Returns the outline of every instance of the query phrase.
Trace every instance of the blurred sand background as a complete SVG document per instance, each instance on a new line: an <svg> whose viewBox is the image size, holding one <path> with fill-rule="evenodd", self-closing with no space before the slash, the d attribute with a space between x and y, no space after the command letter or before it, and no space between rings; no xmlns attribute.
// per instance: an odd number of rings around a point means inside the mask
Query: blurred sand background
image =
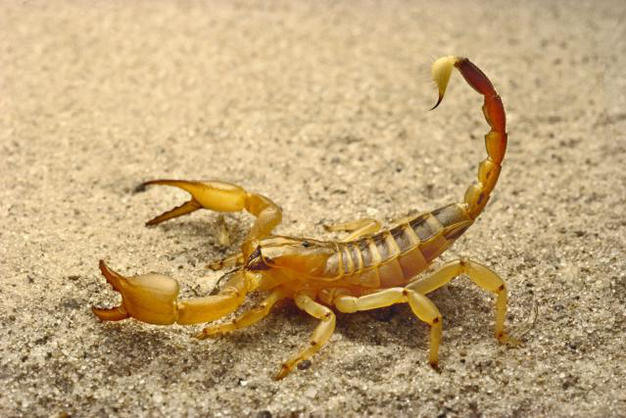
<svg viewBox="0 0 626 418"><path fill-rule="evenodd" d="M626 409L625 337L626 319L626 175L626 4L622 1L437 2L237 2L5 1L0 9L0 415L153 416L197 415L220 416L378 415L435 416L624 416ZM490 76L502 96L508 113L510 144L500 182L483 216L443 259L465 255L484 262L506 277L510 290L510 325L524 324L537 304L539 317L521 349L500 348L492 337L492 298L463 278L432 294L445 319L440 375L427 366L427 329L404 306L379 312L339 316L336 333L310 366L277 383L270 378L284 358L303 345L317 322L286 303L260 324L222 339L199 342L189 336L201 327L157 327L130 321L100 324L90 311L92 305L113 305L118 299L98 272L97 262L104 257L115 270L131 275L154 270L180 279L186 296L207 294L221 274L204 269L206 262L232 252L252 222L246 214L227 215L224 220L234 243L228 248L216 239L216 215L205 211L151 229L142 226L147 219L187 199L184 193L160 187L134 194L137 183L153 178L222 179L268 195L284 208L284 221L277 233L329 238L321 225L369 216L386 221L460 199L485 154L482 137L488 131L480 112L481 99L454 73L446 100L436 112L425 111L436 99L428 74L432 60L445 54L467 55Z"/></svg>

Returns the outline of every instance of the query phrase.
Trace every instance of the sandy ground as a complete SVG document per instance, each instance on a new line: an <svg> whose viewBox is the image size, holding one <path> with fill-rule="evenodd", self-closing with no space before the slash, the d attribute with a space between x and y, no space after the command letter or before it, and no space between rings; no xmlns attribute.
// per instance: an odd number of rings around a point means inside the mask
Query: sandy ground
<svg viewBox="0 0 626 418"><path fill-rule="evenodd" d="M244 2L55 2L2 2L0 9L0 385L0 415L154 416L191 415L229 416L368 415L447 416L624 416L626 411L625 334L626 76L626 6L624 2L446 2L439 7L413 2L271 2L269 6ZM118 299L97 271L100 257L122 273L160 272L181 279L184 297L209 293L221 274L204 269L205 263L234 251L252 222L244 213L224 217L234 244L224 247L216 237L216 215L204 211L151 229L143 221L185 200L185 194L161 187L134 194L138 182L161 177L223 179L268 195L283 207L285 216L278 233L328 238L321 225L368 216L386 221L460 199L485 153L481 139L487 128L480 114L481 99L455 74L445 103L436 112L425 112L436 96L428 79L431 60L450 53L469 56L490 75L505 102L509 120L510 145L501 180L485 213L444 258L470 256L491 266L507 279L511 296L508 322L516 326L528 320L535 304L540 315L518 350L498 346L492 336L492 298L463 278L432 294L445 319L440 374L426 366L428 329L403 306L374 313L339 315L336 333L310 366L277 383L270 378L283 359L303 345L317 322L286 303L261 324L225 338L200 342L189 336L201 327L158 327L131 321L100 323L90 312L91 305L113 305Z"/></svg>

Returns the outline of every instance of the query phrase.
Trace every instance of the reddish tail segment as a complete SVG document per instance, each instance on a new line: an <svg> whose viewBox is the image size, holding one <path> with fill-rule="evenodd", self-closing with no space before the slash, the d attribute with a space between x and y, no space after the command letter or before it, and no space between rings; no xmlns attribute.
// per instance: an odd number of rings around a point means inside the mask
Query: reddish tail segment
<svg viewBox="0 0 626 418"><path fill-rule="evenodd" d="M464 197L464 202L467 206L467 211L471 218L475 219L483 210L498 179L501 168L501 163L505 155L507 140L505 111L500 97L486 75L467 58L445 57L436 61L433 65L432 72L433 78L439 89L439 99L433 109L437 107L442 101L452 68L457 68L468 84L484 97L483 112L487 122L491 128L490 132L485 136L485 143L488 157L479 164L477 182L469 186Z"/></svg>

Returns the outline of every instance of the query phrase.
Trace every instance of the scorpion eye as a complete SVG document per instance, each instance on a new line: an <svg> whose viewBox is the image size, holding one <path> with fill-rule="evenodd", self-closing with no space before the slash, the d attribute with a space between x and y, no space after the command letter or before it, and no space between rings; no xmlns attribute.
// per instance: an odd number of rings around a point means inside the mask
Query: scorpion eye
<svg viewBox="0 0 626 418"><path fill-rule="evenodd" d="M307 241L303 241L302 244L303 247L307 248L311 246L311 243Z"/></svg>

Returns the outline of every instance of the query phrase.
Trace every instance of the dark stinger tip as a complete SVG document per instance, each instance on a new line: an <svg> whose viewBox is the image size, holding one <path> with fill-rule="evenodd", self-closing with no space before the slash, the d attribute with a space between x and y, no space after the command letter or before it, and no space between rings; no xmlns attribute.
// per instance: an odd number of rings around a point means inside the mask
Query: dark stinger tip
<svg viewBox="0 0 626 418"><path fill-rule="evenodd" d="M440 103L441 103L443 99L443 95L439 94L439 95L438 99L436 103L433 107L428 110L431 111L438 107Z"/></svg>

